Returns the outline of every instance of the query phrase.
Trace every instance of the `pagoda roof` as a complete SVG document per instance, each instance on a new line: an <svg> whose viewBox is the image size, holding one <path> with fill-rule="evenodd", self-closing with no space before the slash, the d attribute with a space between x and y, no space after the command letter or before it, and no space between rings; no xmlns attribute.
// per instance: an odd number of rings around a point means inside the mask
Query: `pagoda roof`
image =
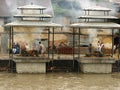
<svg viewBox="0 0 120 90"><path fill-rule="evenodd" d="M52 18L52 16L47 14L40 14L36 15L30 14L32 15L21 14L17 14L19 15L14 15L15 18Z"/></svg>
<svg viewBox="0 0 120 90"><path fill-rule="evenodd" d="M74 27L72 28L76 27L81 28L95 28L108 29L120 29L120 25L115 23L109 22L105 23L105 22L102 23L98 22L100 23L91 22L87 23L89 22L85 22L81 23L75 23L70 25L70 27Z"/></svg>
<svg viewBox="0 0 120 90"><path fill-rule="evenodd" d="M27 21L15 21L17 22L12 22L5 25L7 27L11 27L9 26L16 27L62 27L62 25L60 24L58 24L50 22L46 22L32 21L33 22Z"/></svg>
<svg viewBox="0 0 120 90"><path fill-rule="evenodd" d="M24 9L27 10L25 9L30 10L43 10L47 8L42 6L31 4L31 5L27 5L18 7L18 9Z"/></svg>
<svg viewBox="0 0 120 90"><path fill-rule="evenodd" d="M89 11L111 11L111 9L99 6L90 6L92 7L85 8L82 10Z"/></svg>
<svg viewBox="0 0 120 90"><path fill-rule="evenodd" d="M116 2L114 3L120 4L120 1Z"/></svg>
<svg viewBox="0 0 120 90"><path fill-rule="evenodd" d="M118 19L118 17L112 16L106 16L94 15L87 15L83 16L79 16L78 19Z"/></svg>

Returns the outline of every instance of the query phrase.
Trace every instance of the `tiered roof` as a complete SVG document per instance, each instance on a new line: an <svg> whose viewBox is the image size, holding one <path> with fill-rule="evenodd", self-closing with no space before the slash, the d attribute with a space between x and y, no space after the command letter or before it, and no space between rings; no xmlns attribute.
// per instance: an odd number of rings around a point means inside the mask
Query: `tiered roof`
<svg viewBox="0 0 120 90"><path fill-rule="evenodd" d="M27 5L18 7L18 9L22 9L31 10L45 10L47 8L42 6L31 4L31 5Z"/></svg>
<svg viewBox="0 0 120 90"><path fill-rule="evenodd" d="M90 7L85 8L82 10L87 11L111 11L111 9L99 6L92 6Z"/></svg>
<svg viewBox="0 0 120 90"><path fill-rule="evenodd" d="M85 15L83 16L79 16L78 19L83 20L77 23L71 24L70 27L74 27L85 28L96 28L111 29L120 29L120 25L112 22L110 22L110 19L114 20L112 19L119 19L117 17L111 16L110 17L109 12L112 10L110 9L101 7L95 6L97 7L92 7L83 9L85 13ZM100 12L100 13L103 12L103 15L95 15L94 14L98 13L97 14ZM94 13L92 16L91 11L93 13L94 11Z"/></svg>
<svg viewBox="0 0 120 90"><path fill-rule="evenodd" d="M26 26L26 27L28 26L31 27L29 26L33 27L31 26L40 27L48 27L46 26L51 27L62 27L62 25L54 23L52 23L52 16L48 14L44 14L44 9L45 11L46 7L36 5L30 4L32 5L27 5L19 7L17 8L22 12L20 14L14 15L14 18L17 20L11 23L6 24L6 26Z"/></svg>

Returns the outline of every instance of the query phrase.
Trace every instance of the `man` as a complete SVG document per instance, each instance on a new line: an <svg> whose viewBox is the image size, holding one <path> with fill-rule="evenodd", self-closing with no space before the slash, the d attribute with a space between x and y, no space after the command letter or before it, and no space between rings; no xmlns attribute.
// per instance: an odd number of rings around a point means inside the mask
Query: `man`
<svg viewBox="0 0 120 90"><path fill-rule="evenodd" d="M103 54L103 50L104 46L103 42L101 42L100 47L100 53Z"/></svg>
<svg viewBox="0 0 120 90"><path fill-rule="evenodd" d="M16 52L16 45L17 44L13 43L13 49L12 50L15 55Z"/></svg>
<svg viewBox="0 0 120 90"><path fill-rule="evenodd" d="M40 42L39 43L39 49L40 47L39 51L41 52L42 56L45 56L46 50L45 46Z"/></svg>
<svg viewBox="0 0 120 90"><path fill-rule="evenodd" d="M90 43L88 47L89 53L91 56L92 52L92 44Z"/></svg>

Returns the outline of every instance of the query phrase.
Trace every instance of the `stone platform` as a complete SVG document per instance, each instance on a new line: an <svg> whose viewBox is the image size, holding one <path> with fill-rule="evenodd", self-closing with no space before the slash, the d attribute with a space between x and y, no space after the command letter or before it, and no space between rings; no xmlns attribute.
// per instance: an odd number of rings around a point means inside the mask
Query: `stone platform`
<svg viewBox="0 0 120 90"><path fill-rule="evenodd" d="M14 60L16 63L16 72L19 73L46 73L46 63L49 62L49 60L45 59L40 58L42 59L36 58L15 58Z"/></svg>
<svg viewBox="0 0 120 90"><path fill-rule="evenodd" d="M79 62L80 64L80 68L83 73L111 73L112 71L112 64L116 62L115 61L112 57L83 57L85 58L80 58Z"/></svg>

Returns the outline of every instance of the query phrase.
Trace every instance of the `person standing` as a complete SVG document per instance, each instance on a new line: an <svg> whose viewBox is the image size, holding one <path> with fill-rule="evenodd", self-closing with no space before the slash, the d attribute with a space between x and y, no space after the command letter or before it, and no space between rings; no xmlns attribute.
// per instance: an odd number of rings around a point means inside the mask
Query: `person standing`
<svg viewBox="0 0 120 90"><path fill-rule="evenodd" d="M30 49L28 43L26 43L25 46L26 51L29 51Z"/></svg>
<svg viewBox="0 0 120 90"><path fill-rule="evenodd" d="M12 51L14 55L16 52L16 44L14 42L13 44Z"/></svg>
<svg viewBox="0 0 120 90"><path fill-rule="evenodd" d="M100 41L98 41L97 44L97 51L100 52Z"/></svg>
<svg viewBox="0 0 120 90"><path fill-rule="evenodd" d="M39 43L39 51L40 51L42 56L45 56L46 51L46 47L40 42Z"/></svg>
<svg viewBox="0 0 120 90"><path fill-rule="evenodd" d="M20 46L18 42L16 45L16 53L19 54L20 52Z"/></svg>
<svg viewBox="0 0 120 90"><path fill-rule="evenodd" d="M91 56L92 52L92 44L90 43L88 47L89 53Z"/></svg>
<svg viewBox="0 0 120 90"><path fill-rule="evenodd" d="M104 45L103 42L101 42L100 47L100 53L103 54Z"/></svg>

